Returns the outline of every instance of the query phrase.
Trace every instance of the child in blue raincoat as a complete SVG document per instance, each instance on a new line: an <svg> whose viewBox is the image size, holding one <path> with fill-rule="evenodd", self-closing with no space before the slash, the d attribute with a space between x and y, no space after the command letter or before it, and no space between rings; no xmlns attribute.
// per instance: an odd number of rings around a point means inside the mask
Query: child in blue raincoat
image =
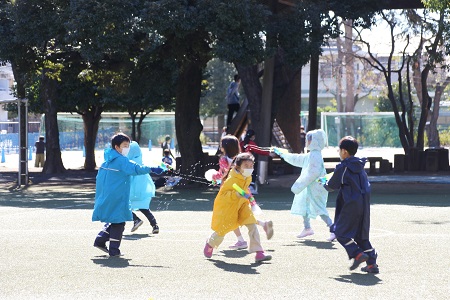
<svg viewBox="0 0 450 300"><path fill-rule="evenodd" d="M156 220L154 216L150 210L150 204L151 200L155 195L155 185L150 175L146 174L142 176L132 176L131 178L130 201L132 210L138 210L143 213L150 223L153 229L151 233L155 234L159 233L159 227ZM133 140L130 144L130 150L127 156L130 160L135 162L139 164L143 164L142 157L142 152L140 147L138 143ZM132 233L139 228L144 222L132 211L133 219L133 226L131 230Z"/></svg>
<svg viewBox="0 0 450 300"><path fill-rule="evenodd" d="M129 160L127 157L129 151L130 139L127 135L120 133L112 137L111 148L105 149L104 155L105 161L99 169L96 179L96 191L94 209L92 217L92 221L100 221L106 223L95 239L94 246L107 253L111 256L120 256L121 253L119 249L126 220L127 221L132 221L132 215L130 201L130 196L131 176L148 174L151 172L160 173L164 170L160 167L154 168L143 166ZM109 250L106 245L107 241L109 241Z"/></svg>
<svg viewBox="0 0 450 300"><path fill-rule="evenodd" d="M327 139L326 134L322 129L317 130L309 131L306 135L306 146L309 152L305 154L287 153L281 153L280 156L288 163L294 166L301 167L302 169L300 176L292 186L291 191L295 194L291 210L291 214L299 215L303 217L304 228L301 233L296 237L301 238L315 234L311 226L310 219L314 219L319 215L329 228L333 223L326 208L328 193L317 180L321 177L325 176L326 172L323 159L321 152L325 146ZM327 240L331 241L336 237L332 234Z"/></svg>

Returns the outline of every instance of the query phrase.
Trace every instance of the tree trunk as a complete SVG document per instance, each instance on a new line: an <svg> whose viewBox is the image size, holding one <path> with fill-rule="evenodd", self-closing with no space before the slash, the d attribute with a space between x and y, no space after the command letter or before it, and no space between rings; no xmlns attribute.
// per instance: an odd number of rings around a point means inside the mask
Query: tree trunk
<svg viewBox="0 0 450 300"><path fill-rule="evenodd" d="M433 103L433 109L430 118L430 122L427 133L428 141L428 146L438 148L441 146L440 143L439 132L437 128L437 122L439 115L440 105L440 101L444 90L449 83L450 78L447 78L445 82L441 85L439 84L436 86L435 95Z"/></svg>
<svg viewBox="0 0 450 300"><path fill-rule="evenodd" d="M57 82L54 80L46 76L46 73L44 69L41 82L41 91L40 96L43 103L45 115L45 131L46 135L45 139L46 143L46 158L43 170L42 172L46 174L53 174L64 173L66 170L62 161L59 137L59 130L57 120L57 105L56 101L57 97Z"/></svg>
<svg viewBox="0 0 450 300"><path fill-rule="evenodd" d="M129 113L131 120L131 133L130 137L131 139L132 140L136 141L136 116L137 114L133 112L129 112Z"/></svg>
<svg viewBox="0 0 450 300"><path fill-rule="evenodd" d="M201 144L199 137L203 127L200 121L199 112L202 75L202 66L194 61L188 61L180 70L177 86L176 96L175 119L176 134L181 158L181 167L180 165L181 174L191 175L203 177L203 167L204 157Z"/></svg>
<svg viewBox="0 0 450 300"><path fill-rule="evenodd" d="M355 102L355 83L354 64L353 41L353 20L344 20L345 34L345 40L344 44L345 52L345 59L346 81L346 95L345 112L354 112Z"/></svg>
<svg viewBox="0 0 450 300"><path fill-rule="evenodd" d="M300 153L300 127L301 91L301 68L293 69L282 63L282 58L278 54L274 77L274 85L275 85L273 98L274 102L274 111L277 122L284 134L292 149L296 153Z"/></svg>
<svg viewBox="0 0 450 300"><path fill-rule="evenodd" d="M424 135L426 123L428 118L428 114L431 107L432 102L432 98L429 96L428 89L426 88L428 76L430 69L429 65L424 67L421 73L422 98L421 109L421 113L418 126L417 135L417 141L416 145L419 150L423 150L424 146Z"/></svg>
<svg viewBox="0 0 450 300"><path fill-rule="evenodd" d="M337 111L340 112L344 112L343 106L342 95L342 71L343 67L342 64L344 56L344 54L342 48L342 40L339 38L337 38L336 42L338 54L337 55L337 59L335 67L336 85L336 91Z"/></svg>
<svg viewBox="0 0 450 300"><path fill-rule="evenodd" d="M91 106L91 108L82 114L82 116L84 127L84 141L85 151L86 157L85 155L84 169L88 171L92 171L96 169L95 152L95 146L96 138L98 133L100 118L101 120L101 114L104 108L100 106Z"/></svg>
<svg viewBox="0 0 450 300"><path fill-rule="evenodd" d="M137 132L136 140L135 141L139 144L142 136L142 125L143 121L147 115L142 112L141 112L139 116L139 120L138 121L136 130Z"/></svg>
<svg viewBox="0 0 450 300"><path fill-rule="evenodd" d="M262 128L260 116L261 109L262 95L262 87L259 76L258 69L257 65L250 66L246 66L242 64L236 63L235 65L241 78L245 93L249 103L250 115L250 122L249 127L254 129L258 128ZM256 140L258 137L256 134Z"/></svg>
<svg viewBox="0 0 450 300"><path fill-rule="evenodd" d="M308 127L304 129L307 131L313 130L317 128L317 115L318 97L318 93L319 59L319 53L314 53L311 55L310 66L310 73L309 96L309 106L308 123Z"/></svg>

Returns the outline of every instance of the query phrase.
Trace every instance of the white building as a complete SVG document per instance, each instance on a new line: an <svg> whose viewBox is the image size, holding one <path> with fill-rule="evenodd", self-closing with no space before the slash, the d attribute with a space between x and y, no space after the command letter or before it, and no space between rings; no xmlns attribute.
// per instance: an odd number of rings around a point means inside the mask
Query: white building
<svg viewBox="0 0 450 300"><path fill-rule="evenodd" d="M14 78L11 66L9 63L3 66L0 66L0 101L4 100L8 100L15 99L15 98L12 94L11 90L13 86L14 82ZM8 112L3 109L3 105L0 105L0 122L3 122L8 121Z"/></svg>

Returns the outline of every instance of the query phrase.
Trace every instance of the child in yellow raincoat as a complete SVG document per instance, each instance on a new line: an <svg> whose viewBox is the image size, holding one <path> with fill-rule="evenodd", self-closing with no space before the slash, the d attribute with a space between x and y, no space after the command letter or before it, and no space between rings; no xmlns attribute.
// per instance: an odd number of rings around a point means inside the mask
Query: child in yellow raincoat
<svg viewBox="0 0 450 300"><path fill-rule="evenodd" d="M273 257L265 254L260 242L260 236L257 227L257 221L252 212L248 199L241 195L233 188L233 184L236 184L244 190L247 190L251 182L254 163L254 157L248 153L239 153L234 160L235 166L231 168L219 191L214 202L213 213L211 227L214 232L207 241L204 250L204 255L208 258L212 258L213 249L218 247L222 242L227 233L234 230L240 226L245 225L249 231L249 241L250 239L249 253L256 252L255 261L258 262L269 260Z"/></svg>

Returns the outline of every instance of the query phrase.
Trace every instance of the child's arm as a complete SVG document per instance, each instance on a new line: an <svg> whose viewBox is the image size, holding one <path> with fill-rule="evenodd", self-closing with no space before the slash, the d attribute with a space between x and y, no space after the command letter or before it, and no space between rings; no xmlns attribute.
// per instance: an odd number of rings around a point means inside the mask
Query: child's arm
<svg viewBox="0 0 450 300"><path fill-rule="evenodd" d="M219 160L219 169L217 173L213 175L212 179L216 181L218 180L222 180L223 178L227 173L229 169L230 165L228 162L227 158L224 156L222 156Z"/></svg>
<svg viewBox="0 0 450 300"><path fill-rule="evenodd" d="M283 159L288 163L294 166L299 167L304 167L304 163L305 159L309 154L305 154L287 153L283 153L279 156Z"/></svg>
<svg viewBox="0 0 450 300"><path fill-rule="evenodd" d="M266 156L270 156L270 151L268 150L264 150L257 146L257 145L253 143L249 143L245 146L245 151L254 153L260 155Z"/></svg>
<svg viewBox="0 0 450 300"><path fill-rule="evenodd" d="M343 183L345 167L340 164L338 165L337 165L333 173L333 176L323 185L326 190L330 192L336 190L340 189L340 188Z"/></svg>
<svg viewBox="0 0 450 300"><path fill-rule="evenodd" d="M309 154L308 153L309 157L308 164L305 164L305 155L301 154L296 155L303 157L303 168L307 168L307 174L302 169L302 174L296 181L291 188L291 190L294 194L298 194L308 186L312 184L316 184L317 179L325 174L323 163L323 159L320 152L314 151Z"/></svg>
<svg viewBox="0 0 450 300"><path fill-rule="evenodd" d="M121 162L121 169L125 174L130 175L143 175L148 174L152 172L158 174L160 174L165 170L159 166L157 167L151 167L143 165L140 165L133 161L131 161L127 158L123 157L122 159L120 156Z"/></svg>

